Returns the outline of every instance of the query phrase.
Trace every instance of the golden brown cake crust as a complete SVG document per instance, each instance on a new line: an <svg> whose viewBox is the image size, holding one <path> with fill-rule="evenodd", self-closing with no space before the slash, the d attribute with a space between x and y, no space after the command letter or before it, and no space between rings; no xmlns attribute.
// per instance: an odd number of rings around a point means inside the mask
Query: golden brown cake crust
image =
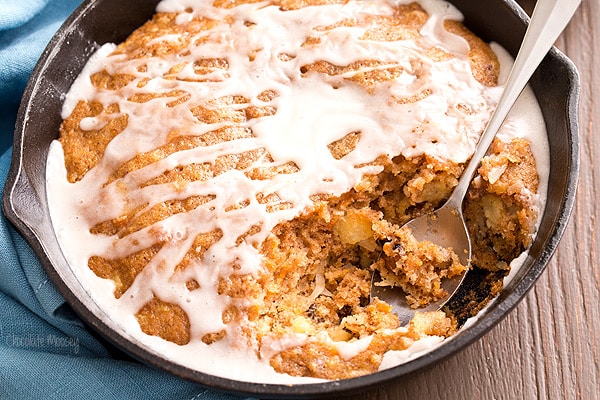
<svg viewBox="0 0 600 400"><path fill-rule="evenodd" d="M365 175L353 189L339 196L324 193L313 196L314 205L292 220L279 223L265 241L253 244L264 259L264 271L258 274L234 273L219 280L218 294L235 299L252 299L230 306L222 315L223 324L241 323L250 343L274 336L301 334L314 338L323 331L334 341L347 342L373 337L364 351L345 359L333 345L315 339L272 355L270 363L276 371L292 375L334 379L349 378L377 371L385 352L405 349L421 337L428 335L448 337L459 328L453 316L442 312L418 313L405 331L387 331L398 328L398 318L384 301L370 299L370 280L375 270L383 276L383 284L402 287L412 307L420 307L445 296L440 281L465 272L454 252L429 243L419 243L401 226L411 218L435 209L448 197L463 169L463 165L424 155L413 157L380 157L371 163L383 172ZM474 240L472 267L490 270L508 269L509 262L529 245L536 214L526 193L537 193L536 163L527 142L518 138L507 144L496 140L480 169L464 207L470 232ZM224 125L197 137L174 129L166 140L115 167L105 185L181 151L254 136L243 123L277 113L273 106L257 106L255 101L240 95L210 99L201 105L192 105L189 110L200 123ZM93 101L80 101L61 126L60 135L69 182L78 182L99 163L109 143L128 126L128 116L116 106L105 107ZM210 162L179 165L144 183L142 187L171 184L176 189L195 182L204 182L232 170L242 171L252 180L265 180L277 175L293 174L300 168L293 162L266 168L249 168L259 159L273 160L267 149L262 149L218 156ZM218 22L200 17L177 25L174 14L159 13L114 50L130 60L185 52L191 34L200 33ZM145 203L115 218L106 219L92 226L91 234L124 238L172 216L188 212L214 199L209 195L173 199L149 207ZM155 296L135 314L143 332L184 346L195 336L183 308ZM116 282L114 296L120 298L167 241L156 231L156 244L126 256L98 255L90 258L87 265L96 275ZM366 59L340 66L324 60L304 65L301 72L335 76L364 70L346 79L370 92L403 74L400 67L380 68L380 61ZM387 41L416 38L429 16L417 3L397 6L393 14L367 22L373 26L364 36L371 41ZM500 64L489 46L457 21L446 21L445 29L466 39L470 47L469 58L475 80L488 87L497 85ZM224 235L217 229L200 233L174 270L181 272L205 256L208 249ZM103 70L92 75L91 83L97 90L118 91L133 81L133 75L115 74ZM361 134L357 130L328 145L334 159L341 159L355 150ZM127 100L143 104L161 96L169 99L168 107L184 104L189 100L188 92L177 91L133 96ZM228 60L218 57L197 60L194 67L199 80L215 70L228 71ZM341 1L311 0L271 1L286 10ZM258 194L257 200L272 212L290 206L275 195ZM81 130L81 121L91 116L110 120L102 129ZM225 329L204 334L201 339L208 346L226 337ZM395 99L400 103L414 103L432 94L425 90L414 97ZM440 49L433 49L428 56L435 61L453 57ZM228 8L245 2L239 0L216 0L214 6ZM179 41L153 41L160 36L186 32ZM200 289L204 283L191 278L185 283L189 292ZM266 102L278 96L277 92L265 91L256 98ZM237 239L239 243L248 240L261 226L255 226ZM175 66L163 77L175 80L180 66ZM247 207L249 201L242 201L231 209ZM348 26L366 21L346 20ZM303 46L316 45L310 37ZM147 82L136 83L142 88Z"/></svg>

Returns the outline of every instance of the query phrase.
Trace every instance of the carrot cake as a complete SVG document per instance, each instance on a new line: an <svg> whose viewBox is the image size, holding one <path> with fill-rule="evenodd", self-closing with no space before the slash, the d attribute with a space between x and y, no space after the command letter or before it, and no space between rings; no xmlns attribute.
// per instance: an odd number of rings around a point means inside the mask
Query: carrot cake
<svg viewBox="0 0 600 400"><path fill-rule="evenodd" d="M527 118L513 112L483 162L465 200L465 212L474 245L470 266L462 264L453 249L415 240L402 224L441 205L453 189L497 101L510 60L499 46L487 44L463 26L461 13L446 1L357 0L224 0L204 1L162 0L154 17L120 44L105 44L94 54L65 98L60 136L52 146L48 163L48 190L55 228L68 264L99 307L137 342L173 361L201 371L235 379L275 383L349 378L372 373L437 345L454 333L501 289L501 278L531 242L540 210L539 157L535 150L545 135L535 100L530 97ZM484 299L465 310L417 311L444 296L443 281L463 274L468 267L496 274ZM403 327L390 305L369 293L373 273L383 276L383 284L400 287L417 314Z"/></svg>

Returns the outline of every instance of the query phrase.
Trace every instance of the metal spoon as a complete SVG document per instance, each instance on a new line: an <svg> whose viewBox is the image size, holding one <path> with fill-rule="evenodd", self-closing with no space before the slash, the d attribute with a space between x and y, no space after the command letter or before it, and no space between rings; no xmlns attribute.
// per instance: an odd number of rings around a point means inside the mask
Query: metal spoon
<svg viewBox="0 0 600 400"><path fill-rule="evenodd" d="M443 206L433 212L416 218L408 222L405 226L409 227L416 239L420 241L426 240L444 247L451 247L459 257L462 264L469 266L471 255L471 242L465 223L462 210L463 200L482 158L486 153L503 122L520 94L539 65L569 21L582 0L538 0L524 38L500 99L469 163L450 197ZM450 299L464 279L465 273L460 276L442 281L442 286L447 295L441 299L417 310L409 307L401 289L377 286L378 274L374 273L371 285L371 299L376 297L389 303L399 317L401 324L408 323L416 311L430 311L439 309Z"/></svg>

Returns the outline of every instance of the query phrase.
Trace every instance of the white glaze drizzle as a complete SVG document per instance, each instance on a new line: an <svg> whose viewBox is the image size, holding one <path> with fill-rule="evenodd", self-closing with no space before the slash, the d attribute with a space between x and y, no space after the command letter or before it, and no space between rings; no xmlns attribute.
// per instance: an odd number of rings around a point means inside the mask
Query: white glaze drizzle
<svg viewBox="0 0 600 400"><path fill-rule="evenodd" d="M419 2L431 16L417 40L382 42L361 40L366 28L340 27L329 30L313 29L320 26L329 26L349 16L390 15L398 2L383 0L351 1L345 4L310 7L285 12L264 3L249 4L230 9L215 8L207 1L165 0L157 7L160 12L180 12L176 22L183 24L200 15L220 21L233 16L233 24L219 23L208 32L210 39L199 47L189 46L190 53L126 61L122 55L110 55L115 45L105 45L93 56L65 99L63 117L70 115L78 100L98 101L106 106L117 102L121 113L129 115L128 127L109 144L100 163L78 183L67 184L60 147L54 144L48 167L50 200L61 198L54 219L64 221L57 231L70 263L84 279L96 279L86 266L91 254L119 258L154 244L157 236L170 239L120 299L107 298L106 294L92 293L99 300L118 308L124 322L134 329L131 318L154 294L163 300L179 304L189 315L193 339L192 348L209 351L199 340L204 334L228 329L228 336L211 350L222 357L239 339L236 325L225 325L221 319L222 312L233 300L216 293L218 279L232 273L254 273L262 269L261 258L253 244L264 240L276 224L293 218L311 206L311 195L319 193L341 194L352 188L365 174L379 172L378 167L362 166L383 154L412 157L423 154L459 163L468 159L496 101L500 88L485 88L473 78L468 61L466 41L442 28L445 18L461 19L460 13L449 4L435 0ZM240 123L255 136L179 152L103 186L115 168L136 155L166 143L169 134L176 130L197 136L227 125L199 123L189 110L209 98L244 95L253 105L275 107L277 114ZM260 159L253 167L280 165L293 161L300 169L298 173L277 175L268 180L252 180L241 170L231 169L207 181L193 182L176 192L171 184L139 186L176 166L214 161L219 155L234 154L265 148L274 160L272 164ZM89 229L97 223L122 215L124 210L147 204L145 210L164 200L210 194L214 199L190 212L176 215L120 239L90 234ZM378 86L371 92L345 80L355 73L337 76L301 72L301 67L319 60L342 66L368 58L383 62L382 68L401 66L405 72L398 78ZM202 262L175 275L172 270L199 234L219 229L224 236L206 252ZM104 69L110 74L125 73L136 77L131 83L118 91L99 91L90 84L89 76ZM199 78L192 66L196 59L226 57L229 68L201 76L209 81L200 84L184 80ZM355 150L340 160L333 158L326 145L358 130L362 136ZM157 98L141 104L125 100L137 93L165 93L176 90L191 94L190 100L172 108L167 105L174 97ZM294 207L271 213L257 199L257 195L274 193ZM446 61L434 62L424 54L434 45L456 56ZM105 115L81 120L81 129L98 129L112 117ZM427 88L433 94L416 103L401 104L393 98L414 96ZM365 342L340 345L346 358L365 347ZM257 223L263 226L259 233L236 245L236 239ZM185 63L176 80L163 77L173 65ZM270 89L278 94L270 102L261 102L256 97ZM199 289L189 292L184 285L190 277L202 283ZM319 45L301 47L308 37L319 37ZM179 42L182 38L171 34L153 40ZM461 113L458 104L477 110L473 115ZM248 206L227 212L228 207L248 200ZM75 236L86 246L66 246ZM208 363L220 372L227 375L227 369ZM144 62L148 72L137 69ZM137 84L143 80L148 82L141 88ZM234 263L242 269L232 271Z"/></svg>

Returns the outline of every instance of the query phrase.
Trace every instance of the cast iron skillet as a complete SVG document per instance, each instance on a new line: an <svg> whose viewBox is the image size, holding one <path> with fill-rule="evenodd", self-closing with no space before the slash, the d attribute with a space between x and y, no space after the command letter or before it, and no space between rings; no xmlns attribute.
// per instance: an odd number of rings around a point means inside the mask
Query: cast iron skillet
<svg viewBox="0 0 600 400"><path fill-rule="evenodd" d="M56 138L61 121L60 112L63 97L89 57L100 44L121 41L151 16L158 0L97 0L85 2L70 16L51 41L36 66L23 96L15 131L12 164L4 191L3 206L6 216L28 241L40 259L50 278L70 305L91 328L112 344L138 360L191 381L223 391L267 398L307 398L321 396L339 396L368 389L411 374L431 366L471 344L499 322L523 297L543 271L556 248L567 223L574 202L579 165L578 123L577 118L579 83L577 70L567 57L553 48L530 82L542 108L548 130L551 158L551 165L548 201L539 231L523 266L498 297L481 315L477 323L463 330L441 347L408 363L370 375L352 379L313 384L293 385L278 385L241 382L194 371L164 359L159 355L130 341L127 332L120 331L100 309L89 301L86 292L69 271L54 234L49 215L45 184L45 166L50 142ZM524 34L527 16L513 0L452 0L463 13L466 25L484 39L498 42L514 55ZM472 273L473 278L465 287L478 287L482 278Z"/></svg>

